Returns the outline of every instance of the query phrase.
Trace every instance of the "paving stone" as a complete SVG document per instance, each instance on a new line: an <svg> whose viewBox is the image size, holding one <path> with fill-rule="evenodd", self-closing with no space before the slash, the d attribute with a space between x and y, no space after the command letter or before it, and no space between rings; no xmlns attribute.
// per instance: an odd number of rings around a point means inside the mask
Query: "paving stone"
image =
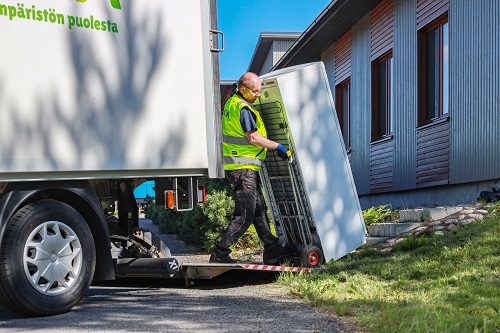
<svg viewBox="0 0 500 333"><path fill-rule="evenodd" d="M454 218L449 218L451 219L447 219L443 222L447 225L452 224L454 224L458 223L458 219Z"/></svg>
<svg viewBox="0 0 500 333"><path fill-rule="evenodd" d="M461 211L464 209L461 207L438 207L434 208L428 208L424 209L423 213L423 217L424 221L434 221L439 220L456 213Z"/></svg>
<svg viewBox="0 0 500 333"><path fill-rule="evenodd" d="M469 224L475 220L472 219L466 219L459 221L458 225L461 226L463 226Z"/></svg>
<svg viewBox="0 0 500 333"><path fill-rule="evenodd" d="M481 220L484 219L484 218L482 214L468 214L468 218L477 220Z"/></svg>
<svg viewBox="0 0 500 333"><path fill-rule="evenodd" d="M369 235L375 237L392 237L402 233L407 232L418 227L424 223L418 222L408 222L392 223L388 222L386 223L378 223L372 224L368 226Z"/></svg>

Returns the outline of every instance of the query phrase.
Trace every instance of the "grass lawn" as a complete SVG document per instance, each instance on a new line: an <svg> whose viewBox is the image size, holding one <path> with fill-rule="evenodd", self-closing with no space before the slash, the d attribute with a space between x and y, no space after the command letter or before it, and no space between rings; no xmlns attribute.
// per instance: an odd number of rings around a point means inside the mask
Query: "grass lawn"
<svg viewBox="0 0 500 333"><path fill-rule="evenodd" d="M479 220L441 236L430 235L407 239L397 245L393 250L386 252L368 248L326 265L324 272L308 274L282 274L278 280L287 286L291 292L328 311L332 311L356 324L362 331L371 332L500 332L500 214L491 214L487 219Z"/></svg>

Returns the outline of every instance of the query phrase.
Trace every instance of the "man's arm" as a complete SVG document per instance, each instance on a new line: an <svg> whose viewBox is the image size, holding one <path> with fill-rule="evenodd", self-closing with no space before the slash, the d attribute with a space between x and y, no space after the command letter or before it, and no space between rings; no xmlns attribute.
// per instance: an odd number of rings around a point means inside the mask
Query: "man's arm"
<svg viewBox="0 0 500 333"><path fill-rule="evenodd" d="M256 130L252 130L245 133L247 137L249 142L254 145L269 149L275 149L278 147L278 143L274 141L268 139L259 134Z"/></svg>

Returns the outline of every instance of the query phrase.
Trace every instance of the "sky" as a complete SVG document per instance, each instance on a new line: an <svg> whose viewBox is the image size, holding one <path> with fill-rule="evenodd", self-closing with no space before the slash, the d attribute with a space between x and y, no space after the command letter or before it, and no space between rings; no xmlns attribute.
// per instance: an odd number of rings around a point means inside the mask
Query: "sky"
<svg viewBox="0 0 500 333"><path fill-rule="evenodd" d="M331 0L242 0L217 0L218 18L218 29L224 32L225 50L220 55L220 80L236 80L247 70L261 32L304 32L328 5Z"/></svg>

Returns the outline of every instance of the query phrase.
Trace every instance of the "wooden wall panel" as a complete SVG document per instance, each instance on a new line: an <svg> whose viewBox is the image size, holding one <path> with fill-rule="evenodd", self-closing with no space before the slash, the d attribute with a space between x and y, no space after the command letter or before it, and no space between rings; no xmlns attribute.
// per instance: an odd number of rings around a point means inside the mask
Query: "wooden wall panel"
<svg viewBox="0 0 500 333"><path fill-rule="evenodd" d="M385 140L371 145L370 156L370 193L388 192L393 190L393 164L394 145L393 140Z"/></svg>
<svg viewBox="0 0 500 333"><path fill-rule="evenodd" d="M420 29L434 20L449 10L449 0L417 0L417 29Z"/></svg>
<svg viewBox="0 0 500 333"><path fill-rule="evenodd" d="M417 130L417 188L449 184L450 138L450 123L447 121L429 127L425 127Z"/></svg>
<svg viewBox="0 0 500 333"><path fill-rule="evenodd" d="M371 59L372 61L376 59L393 48L394 12L394 5L393 0L382 0L371 12L371 27L370 31L371 37Z"/></svg>
<svg viewBox="0 0 500 333"><path fill-rule="evenodd" d="M351 31L349 31L341 37L335 44L335 85L339 84L351 76L351 43L352 39L351 35Z"/></svg>

